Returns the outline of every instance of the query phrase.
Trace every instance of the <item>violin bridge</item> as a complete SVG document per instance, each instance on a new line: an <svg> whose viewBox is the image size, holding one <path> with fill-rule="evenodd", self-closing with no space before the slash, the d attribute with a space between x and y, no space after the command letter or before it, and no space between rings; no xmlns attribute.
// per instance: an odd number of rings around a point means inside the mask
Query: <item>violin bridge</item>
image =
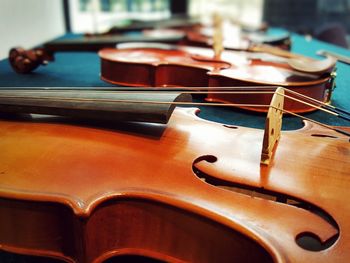
<svg viewBox="0 0 350 263"><path fill-rule="evenodd" d="M264 165L269 165L273 155L273 152L277 146L275 145L279 139L281 134L282 120L283 113L284 97L284 90L282 87L278 87L275 92L272 98L268 112L265 124L265 128L260 163Z"/></svg>
<svg viewBox="0 0 350 263"><path fill-rule="evenodd" d="M214 33L213 38L213 42L214 58L216 59L220 59L221 57L221 55L224 49L223 44L223 40L222 17L217 13L215 13L213 17Z"/></svg>

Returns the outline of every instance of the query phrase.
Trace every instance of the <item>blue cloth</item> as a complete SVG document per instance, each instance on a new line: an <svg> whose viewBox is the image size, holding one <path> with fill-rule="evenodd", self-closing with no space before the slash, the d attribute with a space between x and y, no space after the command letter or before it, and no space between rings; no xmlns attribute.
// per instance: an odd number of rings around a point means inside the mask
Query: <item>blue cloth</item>
<svg viewBox="0 0 350 263"><path fill-rule="evenodd" d="M99 74L100 70L99 56L95 53L83 52L63 52L55 54L55 61L46 66L42 66L30 74L21 75L14 73L9 64L7 59L0 61L0 87L4 87L8 86L15 87L111 87L113 86L100 80ZM229 108L201 107L201 111L200 116L206 119L227 124L260 128L264 128L265 115L236 109ZM337 86L333 94L332 105L339 107L344 108L350 111L350 81L349 77L350 73L350 65L337 62ZM315 58L321 58L315 54L318 49L324 49L338 53L343 55L350 56L350 51L339 47L315 40L307 41L303 36L292 34L292 51L301 54ZM350 123L320 111L304 114L305 116L327 124L349 126ZM297 129L302 127L302 123L299 118L289 116L285 116L283 122L283 129ZM77 37L76 35L68 34L61 38L72 38ZM270 33L278 33L280 29L274 29Z"/></svg>

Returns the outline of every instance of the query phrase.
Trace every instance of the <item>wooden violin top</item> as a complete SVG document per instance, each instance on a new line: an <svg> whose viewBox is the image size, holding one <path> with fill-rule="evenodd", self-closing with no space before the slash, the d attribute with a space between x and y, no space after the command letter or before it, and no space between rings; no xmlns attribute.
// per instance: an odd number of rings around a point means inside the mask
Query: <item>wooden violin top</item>
<svg viewBox="0 0 350 263"><path fill-rule="evenodd" d="M0 145L1 149L0 178L1 216L0 230L3 234L0 239L1 246L9 251L32 253L64 259L70 262L97 262L119 253L135 253L173 262L230 262L234 259L267 262L339 262L348 257L350 204L347 200L349 195L350 147L348 138L335 132L307 123L302 130L283 132L270 166L260 166L260 156L263 133L259 130L241 127L233 127L202 120L194 115L194 110L176 108L167 125L144 123L120 123L100 124L96 126L61 123L60 119L47 118L30 121L2 120L0 124ZM305 250L297 244L296 239L310 232L324 242L332 238L337 241L327 249L318 252ZM26 213L20 202L28 203L27 207L37 207L37 215L43 228L53 229L47 233L36 231L39 227L33 217L33 212ZM57 239L66 228L59 228L60 224L77 226L83 237L64 235ZM73 248L64 248L66 242L85 245L84 257ZM154 232L151 238L145 234L151 234L147 229ZM253 195L247 194L247 188Z"/></svg>

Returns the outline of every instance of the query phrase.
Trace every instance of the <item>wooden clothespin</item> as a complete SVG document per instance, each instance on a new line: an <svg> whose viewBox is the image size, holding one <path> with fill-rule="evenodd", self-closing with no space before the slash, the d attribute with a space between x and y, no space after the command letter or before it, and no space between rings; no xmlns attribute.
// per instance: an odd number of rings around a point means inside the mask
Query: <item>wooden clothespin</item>
<svg viewBox="0 0 350 263"><path fill-rule="evenodd" d="M278 87L275 92L272 98L268 112L265 124L265 128L261 155L261 159L260 163L264 165L269 165L273 155L273 152L277 146L276 143L280 139L282 123L283 110L284 100L284 90L282 87Z"/></svg>

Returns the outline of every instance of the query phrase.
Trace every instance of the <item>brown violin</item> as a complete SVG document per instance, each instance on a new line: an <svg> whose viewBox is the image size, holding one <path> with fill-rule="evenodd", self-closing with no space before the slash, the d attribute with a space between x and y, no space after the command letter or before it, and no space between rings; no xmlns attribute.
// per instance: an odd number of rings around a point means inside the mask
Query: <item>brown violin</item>
<svg viewBox="0 0 350 263"><path fill-rule="evenodd" d="M80 37L69 39L63 39L55 40L45 43L42 47L26 50L20 47L12 48L9 53L9 61L15 72L23 74L32 72L41 65L46 65L50 62L54 61L54 54L58 52L96 52L103 48L107 48L108 47L113 48L118 44L128 42L152 42L177 43L185 37L184 32L171 30L163 31L156 30L152 33L135 35L98 36Z"/></svg>
<svg viewBox="0 0 350 263"><path fill-rule="evenodd" d="M153 29L142 32L138 35L91 35L88 37L80 37L69 39L55 40L46 43L41 47L28 50L18 47L11 49L9 53L9 60L12 68L18 73L29 73L33 71L41 65L46 65L50 62L54 62L54 54L58 52L96 52L103 48L115 48L117 44L132 42L157 42L177 44L200 46L202 45L193 41L186 40L187 33L183 30L173 29ZM279 55L283 52L278 48L271 46L258 44L260 45L250 45L249 48L242 47L240 49L255 52L266 52Z"/></svg>
<svg viewBox="0 0 350 263"><path fill-rule="evenodd" d="M252 95L248 93L209 93L206 100L226 103L259 104L269 104L273 95L264 93L261 86L281 86L323 102L329 102L333 85L333 72L335 60L319 61L289 59L263 54L259 57L252 57L250 53L243 53L231 51L224 51L220 58L213 58L213 53L211 49L180 46L167 48L148 48L103 49L99 53L101 60L101 78L110 83L124 86L165 87L173 86L182 87L248 87L240 90L261 91L261 93ZM291 100L287 100L285 104L285 110L299 113L315 110L314 107ZM256 111L266 111L266 109L258 107L242 106L243 108ZM278 61L272 61L277 57ZM247 86L257 87L255 89ZM267 87L267 91L272 89Z"/></svg>
<svg viewBox="0 0 350 263"><path fill-rule="evenodd" d="M41 65L45 65L54 60L54 54L58 52L85 52L87 51L96 52L103 48L114 48L117 44L129 42L157 42L187 45L201 46L211 44L210 39L204 43L199 32L203 31L203 26L194 18L180 16L165 20L145 22L136 21L130 25L123 27L113 27L108 32L97 34L86 34L85 37L77 37L50 41L46 43L41 47L28 50L18 47L12 48L9 53L9 61L13 69L18 73L30 73ZM285 36L272 37L261 37L259 38L252 38L249 45L246 43L235 48L241 50L267 52L280 55L278 54L283 51L273 46L281 47L281 43L287 43L289 38ZM139 32L136 34L129 34L134 31Z"/></svg>
<svg viewBox="0 0 350 263"><path fill-rule="evenodd" d="M350 205L348 201L350 181L350 152L349 137L309 122L301 130L282 132L275 128L280 125L284 100L274 98L267 118L277 122L267 122L266 131L205 121L196 116L197 109L169 107L189 101L180 94L144 93L123 93L96 91L62 91L0 91L0 109L3 114L0 123L0 250L57 259L65 262L88 263L106 262L110 259L145 259L169 262L343 262L350 257ZM81 117L74 119L36 115L25 118L10 115L29 112ZM80 119L91 112L108 122L87 122ZM266 148L273 148L268 165L262 162L262 150ZM278 145L265 144L265 138L278 138ZM141 113L143 107L148 114Z"/></svg>
<svg viewBox="0 0 350 263"><path fill-rule="evenodd" d="M54 60L54 54L58 52L96 52L103 48L109 47L113 48L118 44L128 42L154 42L171 43L173 44L182 42L186 36L185 29L199 26L198 20L194 18L190 18L186 16L175 16L171 19L152 21L133 21L130 25L122 27L113 27L107 32L99 34L87 34L83 37L78 37L54 40L46 43L41 47L28 50L18 47L12 48L9 53L9 61L13 69L18 73L30 73L40 66L45 65ZM131 31L139 32L136 34L128 34Z"/></svg>

